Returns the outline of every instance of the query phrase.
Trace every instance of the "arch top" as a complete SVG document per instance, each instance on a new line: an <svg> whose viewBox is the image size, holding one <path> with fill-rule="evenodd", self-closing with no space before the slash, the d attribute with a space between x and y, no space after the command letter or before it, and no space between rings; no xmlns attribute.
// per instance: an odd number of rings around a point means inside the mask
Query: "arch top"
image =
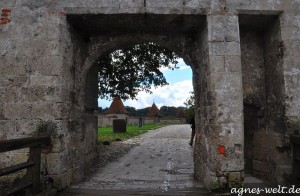
<svg viewBox="0 0 300 196"><path fill-rule="evenodd" d="M192 65L191 54L191 50L197 37L203 30L206 26L206 15L190 15L186 14L182 15L176 14L72 14L67 16L67 20L71 27L71 33L74 33L83 39L88 47L87 52L88 53L83 67L85 73L92 65L102 53L113 51L131 45L147 42L154 42L161 46L173 51L183 58L188 64Z"/></svg>
<svg viewBox="0 0 300 196"><path fill-rule="evenodd" d="M133 45L144 43L152 42L156 43L160 46L168 49L174 52L184 60L188 65L192 66L191 59L189 51L191 50L190 45L187 40L183 37L174 37L160 36L145 34L138 34L134 35L127 35L111 37L109 38L101 36L91 38L91 40L88 49L88 55L85 60L81 71L84 71L86 74L88 71L99 58L103 55L107 53Z"/></svg>

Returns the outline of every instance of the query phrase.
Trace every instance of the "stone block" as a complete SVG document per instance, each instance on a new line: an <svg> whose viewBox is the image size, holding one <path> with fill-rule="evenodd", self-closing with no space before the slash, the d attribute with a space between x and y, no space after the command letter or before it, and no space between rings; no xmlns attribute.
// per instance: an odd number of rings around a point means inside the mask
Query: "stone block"
<svg viewBox="0 0 300 196"><path fill-rule="evenodd" d="M68 156L66 151L63 151L59 153L48 153L46 156L46 162L47 170L50 175L55 175L60 174L66 171L71 165L70 161L68 160Z"/></svg>
<svg viewBox="0 0 300 196"><path fill-rule="evenodd" d="M62 86L58 86L54 87L47 87L44 92L44 97L43 97L45 101L49 101L60 102L65 101L67 102L72 100L71 93L70 94L70 89L63 88Z"/></svg>
<svg viewBox="0 0 300 196"><path fill-rule="evenodd" d="M209 59L209 63L210 71L211 73L218 72L223 72L225 71L224 67L225 69L225 57L223 56L211 56Z"/></svg>
<svg viewBox="0 0 300 196"><path fill-rule="evenodd" d="M194 8L200 8L198 7L203 8L207 8L209 5L209 0L185 0L185 6L189 8L189 7Z"/></svg>
<svg viewBox="0 0 300 196"><path fill-rule="evenodd" d="M34 87L30 88L22 88L21 91L21 98L22 102L32 102L41 101L45 101L44 96L44 92L46 88L42 87Z"/></svg>
<svg viewBox="0 0 300 196"><path fill-rule="evenodd" d="M24 55L24 56L33 58L38 59L42 56L47 56L58 55L62 52L61 48L62 50L61 46L63 46L63 43L59 44L59 39L55 40L56 41L52 40L42 39L43 40L35 39L30 39L26 40L23 40L23 42L17 42L16 44L16 48L18 48L17 52L20 54ZM32 38L33 36L34 35L30 36L28 36ZM29 34L34 34L33 32ZM25 30L24 30L25 32L27 31ZM29 26L31 25L26 25Z"/></svg>
<svg viewBox="0 0 300 196"><path fill-rule="evenodd" d="M136 7L143 8L144 6L144 0L121 0L120 3L120 9L128 8L132 8Z"/></svg>
<svg viewBox="0 0 300 196"><path fill-rule="evenodd" d="M211 15L207 17L208 25L208 41L213 41L220 42L225 41L225 35L224 22L225 17L223 16L219 16Z"/></svg>
<svg viewBox="0 0 300 196"><path fill-rule="evenodd" d="M31 112L32 118L43 119L43 120L50 119L58 118L59 119L65 118L68 116L69 106L66 104L61 103L45 102L41 102L37 103L33 103L32 106L32 114Z"/></svg>
<svg viewBox="0 0 300 196"><path fill-rule="evenodd" d="M216 92L220 95L222 95L228 91L232 93L235 93L240 94L240 92L239 92L242 88L242 80L241 75L235 72L224 72L222 73L211 73L210 76L210 89L213 90L218 91ZM222 100L220 96L220 100Z"/></svg>
<svg viewBox="0 0 300 196"><path fill-rule="evenodd" d="M25 76L8 76L10 77L2 76L4 77L0 77L0 81L1 87L15 87L26 86L28 82L29 78Z"/></svg>
<svg viewBox="0 0 300 196"><path fill-rule="evenodd" d="M51 153L46 155L46 160L47 172L51 175L55 174L59 174L63 172L61 172L60 163L60 154L58 153Z"/></svg>
<svg viewBox="0 0 300 196"><path fill-rule="evenodd" d="M232 145L236 145L240 144L244 137L244 125L243 123L239 123L235 122L237 123L229 123L228 128L226 129L230 130L229 138L228 141L229 141L228 143ZM227 125L226 124L222 124L222 126L226 128ZM235 151L236 154L240 154L239 151ZM240 166L242 166L241 164Z"/></svg>
<svg viewBox="0 0 300 196"><path fill-rule="evenodd" d="M288 75L291 76L295 75L296 76L300 73L300 69L298 65L300 64L300 57L292 56L287 56L289 57L284 57L283 59L283 63L284 75Z"/></svg>
<svg viewBox="0 0 300 196"><path fill-rule="evenodd" d="M3 115L5 119L29 119L31 118L31 114L32 106L30 103L8 103L3 105Z"/></svg>
<svg viewBox="0 0 300 196"><path fill-rule="evenodd" d="M212 55L219 55L217 56L224 55L235 55L239 56L240 54L240 44L237 42L213 42L209 43L209 54Z"/></svg>
<svg viewBox="0 0 300 196"><path fill-rule="evenodd" d="M182 8L183 6L183 0L167 0L163 1L159 0L147 0L146 3L146 7L152 7L167 8L171 8L169 9L176 8Z"/></svg>
<svg viewBox="0 0 300 196"><path fill-rule="evenodd" d="M239 34L239 29L238 16L236 15L231 15L226 18L224 29L225 29L225 41L230 42L238 42L240 41Z"/></svg>
<svg viewBox="0 0 300 196"><path fill-rule="evenodd" d="M2 88L0 86L0 102L3 103L14 103L19 101L20 97L20 88L16 87L14 87L8 88L10 87Z"/></svg>
<svg viewBox="0 0 300 196"><path fill-rule="evenodd" d="M226 71L233 72L241 72L241 56L226 56L225 59L225 67Z"/></svg>
<svg viewBox="0 0 300 196"><path fill-rule="evenodd" d="M208 39L209 41L218 42L239 42L239 31L238 18L237 16L217 15L211 15L207 17L208 23Z"/></svg>
<svg viewBox="0 0 300 196"><path fill-rule="evenodd" d="M287 31L291 30L291 32L292 32L296 31L300 29L300 23L299 25L300 15L298 14L296 14L292 12L283 12L280 16L281 23L283 34L283 38L287 38L290 39L293 37L289 37L285 36L285 33L287 33Z"/></svg>
<svg viewBox="0 0 300 196"><path fill-rule="evenodd" d="M65 143L64 139L65 140L64 136L59 136L57 137L52 137L51 140L51 144L52 148L51 151L55 153L58 153L64 150L66 146L65 147Z"/></svg>
<svg viewBox="0 0 300 196"><path fill-rule="evenodd" d="M40 119L44 120L48 119L52 119L56 117L54 116L57 116L56 106L55 103L49 102L37 102L33 104L32 105L32 118Z"/></svg>
<svg viewBox="0 0 300 196"><path fill-rule="evenodd" d="M24 65L20 63L19 64L17 63L13 63L14 61L9 62L5 61L7 62L3 62L2 66L0 70L0 75L11 76L22 76L26 75L27 71L26 73L26 65Z"/></svg>
<svg viewBox="0 0 300 196"><path fill-rule="evenodd" d="M45 14L45 16L44 17L40 19L40 21L37 25L36 30L36 34L34 35L40 39L54 40L61 39L61 28L60 30L61 24L60 26L62 18L58 15L54 14L55 11L54 10L52 15L52 13ZM57 2L58 3L62 1ZM50 12L52 12L51 10ZM38 58L37 60L39 60ZM45 25L46 24L48 25Z"/></svg>
<svg viewBox="0 0 300 196"><path fill-rule="evenodd" d="M219 141L228 145L228 147L226 147L226 153L222 160L220 162L220 167L221 171L225 172L236 171L240 171L244 170L244 157L242 153L238 152L235 151L235 148L232 143L238 141L222 141L222 137ZM236 140L240 140L239 143L242 139L242 137L237 137L238 139ZM233 137L235 136L230 136Z"/></svg>
<svg viewBox="0 0 300 196"><path fill-rule="evenodd" d="M8 97L3 98L7 99L11 98L11 101L16 100L24 102L48 102L46 101L55 102L60 102L63 100L69 100L71 99L69 94L67 94L68 92L67 90L63 90L62 87L57 86L57 87L38 86L35 86L31 87L27 87L21 88L20 93L16 94L18 91L16 90L10 90L9 88L7 93L6 93ZM15 98L15 99L12 98L16 97ZM1 101L1 96L0 99Z"/></svg>
<svg viewBox="0 0 300 196"><path fill-rule="evenodd" d="M14 121L10 120L0 120L0 130L3 130L0 133L0 137L3 139L8 139L13 138L13 135L16 134L16 130L15 128Z"/></svg>
<svg viewBox="0 0 300 196"><path fill-rule="evenodd" d="M37 136L36 133L38 128L40 124L40 120L30 120L24 119L26 120L19 120L15 121L15 125L18 133L18 135L29 136Z"/></svg>
<svg viewBox="0 0 300 196"><path fill-rule="evenodd" d="M219 107L218 108L217 122L222 123L231 123L229 122L241 123L243 120L242 116L243 117L241 108L234 106L236 105L226 106L223 105Z"/></svg>
<svg viewBox="0 0 300 196"><path fill-rule="evenodd" d="M295 40L299 39L300 35L299 29L300 31L300 26L298 27L290 27L282 28L281 31L282 39L285 40Z"/></svg>
<svg viewBox="0 0 300 196"><path fill-rule="evenodd" d="M31 76L30 79L30 85L35 86L48 86L50 87L57 86L61 85L61 77L57 76Z"/></svg>
<svg viewBox="0 0 300 196"><path fill-rule="evenodd" d="M300 57L300 40L284 40L284 56L287 56Z"/></svg>
<svg viewBox="0 0 300 196"><path fill-rule="evenodd" d="M59 75L63 74L64 62L64 57L62 56L47 56L45 57L39 58L36 63L36 72L43 76L59 76Z"/></svg>

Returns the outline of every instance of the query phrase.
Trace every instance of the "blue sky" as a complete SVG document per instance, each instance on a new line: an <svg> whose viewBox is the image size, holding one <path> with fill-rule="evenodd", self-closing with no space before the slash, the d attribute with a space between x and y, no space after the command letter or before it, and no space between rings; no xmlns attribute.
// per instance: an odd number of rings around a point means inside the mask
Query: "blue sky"
<svg viewBox="0 0 300 196"><path fill-rule="evenodd" d="M184 63L185 62L180 58L178 65L180 68L175 70L161 69L169 85L162 87L152 88L152 94L141 92L137 95L137 100L131 100L123 101L124 105L134 107L137 109L145 108L146 107L150 107L154 101L159 108L164 105L165 106L176 106L174 107L184 106L184 101L190 96L189 91L193 91L192 82L192 71L190 67ZM111 101L100 99L98 99L98 105L103 108L110 107Z"/></svg>

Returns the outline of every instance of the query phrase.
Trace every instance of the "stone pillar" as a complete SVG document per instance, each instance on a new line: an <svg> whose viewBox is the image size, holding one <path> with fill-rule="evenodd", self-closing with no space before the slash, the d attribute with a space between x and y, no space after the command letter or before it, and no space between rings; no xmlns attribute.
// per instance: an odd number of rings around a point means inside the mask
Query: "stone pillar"
<svg viewBox="0 0 300 196"><path fill-rule="evenodd" d="M200 155L195 158L195 162L199 162L200 166L195 172L196 178L203 179L205 186L209 189L217 189L226 188L227 185L232 186L241 186L243 182L244 159L243 150L244 146L243 142L244 138L243 133L243 105L241 69L240 44L239 35L238 16L226 13L208 14L207 23L207 37L208 50L207 59L207 69L201 70L207 73L201 75L206 78L206 86L202 81L201 99L197 111L200 117L200 126L198 127L200 134L198 141L201 144Z"/></svg>
<svg viewBox="0 0 300 196"><path fill-rule="evenodd" d="M280 18L281 30L281 34L283 50L283 57L282 61L283 67L284 89L284 102L286 131L284 133L281 138L285 138L283 142L277 142L283 147L288 147L289 145L285 145L285 143L289 143L289 136L295 132L300 130L300 99L299 101L300 93L300 21L300 16L299 11L289 11L283 13ZM277 153L276 160L276 171L277 177L276 181L279 183L285 182L287 177L291 174L291 161L289 156L282 156L282 153Z"/></svg>

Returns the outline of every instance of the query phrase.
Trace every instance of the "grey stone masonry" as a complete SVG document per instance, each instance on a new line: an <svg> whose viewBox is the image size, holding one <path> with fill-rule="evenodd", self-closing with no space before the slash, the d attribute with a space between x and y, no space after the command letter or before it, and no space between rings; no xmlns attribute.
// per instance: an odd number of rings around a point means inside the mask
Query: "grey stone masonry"
<svg viewBox="0 0 300 196"><path fill-rule="evenodd" d="M32 136L50 135L52 147L42 155L42 176L50 180L56 189L63 189L80 180L84 177L87 170L97 159L97 118L94 112L97 108L97 70L102 68L96 66L96 60L108 52L130 45L146 42L154 42L175 52L191 66L193 71L193 85L196 97L195 107L196 135L194 158L194 173L197 180L202 181L207 188L214 189L236 186L243 186L244 171L277 184L287 183L292 170L290 135L300 129L300 0L112 0L1 0L0 6L0 139L8 139ZM17 152L12 154L0 154L0 165L8 165L12 162L16 162L27 153Z"/></svg>

